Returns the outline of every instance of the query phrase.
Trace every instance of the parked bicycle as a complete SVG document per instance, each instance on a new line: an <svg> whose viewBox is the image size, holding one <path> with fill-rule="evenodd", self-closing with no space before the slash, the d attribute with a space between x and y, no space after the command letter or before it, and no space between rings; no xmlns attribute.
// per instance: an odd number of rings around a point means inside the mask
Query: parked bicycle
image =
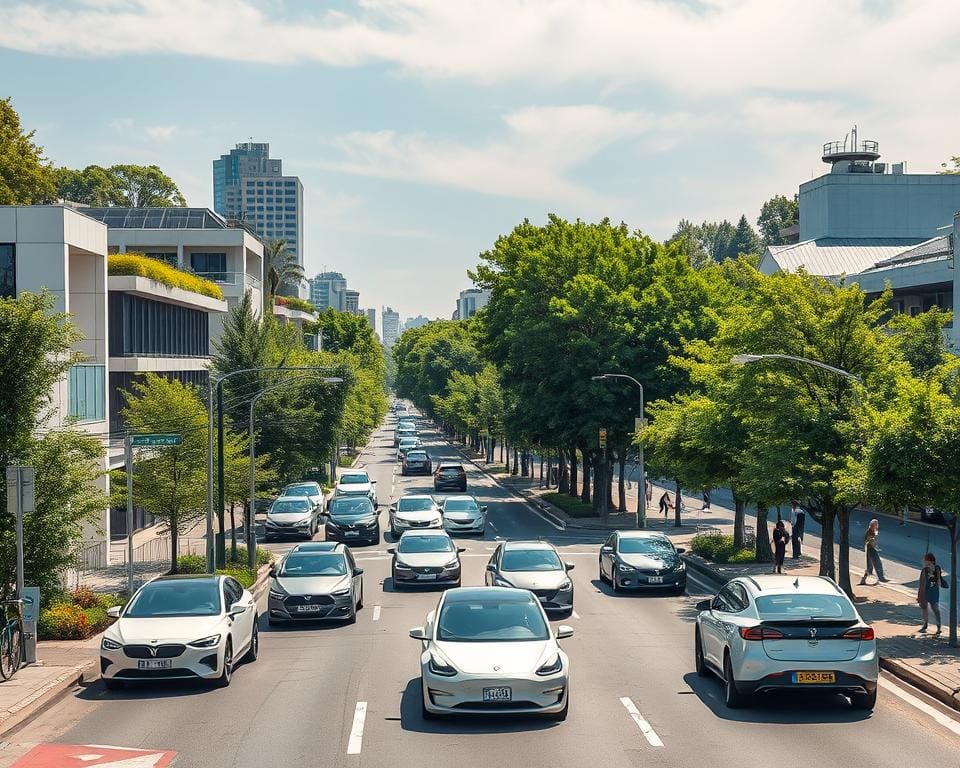
<svg viewBox="0 0 960 768"><path fill-rule="evenodd" d="M23 600L12 599L0 601L3 608L4 622L0 635L0 676L4 681L12 678L22 664L24 651L23 606Z"/></svg>

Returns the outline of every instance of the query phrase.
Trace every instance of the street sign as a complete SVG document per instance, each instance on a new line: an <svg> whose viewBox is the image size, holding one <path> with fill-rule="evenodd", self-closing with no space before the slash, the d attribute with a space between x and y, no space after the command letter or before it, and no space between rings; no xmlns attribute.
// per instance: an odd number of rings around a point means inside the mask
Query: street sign
<svg viewBox="0 0 960 768"><path fill-rule="evenodd" d="M35 512L35 468L31 466L7 466L6 471L7 503L7 513L13 516L17 513L19 499L21 512ZM19 494L18 491L18 474L19 476Z"/></svg>
<svg viewBox="0 0 960 768"><path fill-rule="evenodd" d="M599 431L599 445L601 448L605 448L607 444L607 430L602 428Z"/></svg>
<svg viewBox="0 0 960 768"><path fill-rule="evenodd" d="M99 745L39 744L13 764L13 768L62 768L94 766L113 766L127 768L165 768L171 764L177 752L162 750L149 750Z"/></svg>
<svg viewBox="0 0 960 768"><path fill-rule="evenodd" d="M36 586L24 586L22 597L23 602L22 613L24 635L23 662L32 664L37 662L37 624L40 606L40 588Z"/></svg>
<svg viewBox="0 0 960 768"><path fill-rule="evenodd" d="M182 435L178 434L140 434L138 435L131 435L131 443L133 447L161 447L178 446L182 444Z"/></svg>

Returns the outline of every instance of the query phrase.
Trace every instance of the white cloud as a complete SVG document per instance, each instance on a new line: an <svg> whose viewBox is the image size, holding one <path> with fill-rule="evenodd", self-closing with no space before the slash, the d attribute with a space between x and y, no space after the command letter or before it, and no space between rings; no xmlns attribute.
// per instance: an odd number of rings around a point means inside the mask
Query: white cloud
<svg viewBox="0 0 960 768"><path fill-rule="evenodd" d="M131 118L117 118L109 122L108 126L120 136L158 143L167 143L187 133L196 133L193 131L185 132L176 125L170 124L163 125L141 124ZM105 2L116 2L120 0L101 0Z"/></svg>

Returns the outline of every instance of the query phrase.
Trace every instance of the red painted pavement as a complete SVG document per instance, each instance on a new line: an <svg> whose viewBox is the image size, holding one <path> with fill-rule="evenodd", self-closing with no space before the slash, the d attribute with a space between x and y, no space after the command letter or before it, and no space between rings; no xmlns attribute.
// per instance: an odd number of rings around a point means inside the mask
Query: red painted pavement
<svg viewBox="0 0 960 768"><path fill-rule="evenodd" d="M115 766L115 768L164 768L170 765L176 754L172 751L158 750L147 750L99 745L78 745L44 744L36 746L14 764L11 768L77 768L91 766Z"/></svg>

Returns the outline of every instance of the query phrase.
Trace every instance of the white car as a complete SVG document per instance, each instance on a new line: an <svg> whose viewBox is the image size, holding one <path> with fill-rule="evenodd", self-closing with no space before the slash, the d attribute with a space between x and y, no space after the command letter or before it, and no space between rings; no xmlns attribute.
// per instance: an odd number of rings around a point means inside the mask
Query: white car
<svg viewBox="0 0 960 768"><path fill-rule="evenodd" d="M865 623L848 597L831 579L818 576L758 575L735 578L728 582L713 599L699 602L695 633L695 661L697 673L703 677L714 671L725 683L725 704L731 708L745 707L752 695L785 691L834 692L847 695L855 709L871 710L875 706L879 671L877 645L873 628Z"/></svg>
<svg viewBox="0 0 960 768"><path fill-rule="evenodd" d="M376 491L376 481L371 479L366 471L359 471L353 470L340 475L335 490L335 496L349 496L364 495L369 497L375 508L379 506Z"/></svg>
<svg viewBox="0 0 960 768"><path fill-rule="evenodd" d="M309 540L315 535L319 528L320 522L320 514L308 496L281 496L272 502L266 514L265 527L265 539L269 540L276 537L289 536L303 537Z"/></svg>
<svg viewBox="0 0 960 768"><path fill-rule="evenodd" d="M143 585L124 608L110 608L107 614L119 619L105 631L100 644L101 676L107 689L114 690L128 683L161 680L210 680L223 687L229 685L237 660L253 661L257 658L259 645L257 608L252 595L233 577L221 575L181 575L158 577Z"/></svg>
<svg viewBox="0 0 960 768"><path fill-rule="evenodd" d="M391 534L396 541L404 531L412 529L443 529L443 523L442 512L436 501L432 496L424 494L410 494L400 498L396 503L389 508L389 521Z"/></svg>
<svg viewBox="0 0 960 768"><path fill-rule="evenodd" d="M558 720L566 720L569 700L569 660L556 640L573 635L572 628L562 625L554 633L538 600L528 590L468 587L448 590L441 596L436 610L427 615L426 626L410 629L410 637L421 641L422 716L427 719L446 714L544 714Z"/></svg>
<svg viewBox="0 0 960 768"><path fill-rule="evenodd" d="M487 506L479 504L474 496L467 495L453 495L445 498L442 507L443 524L446 530L452 534L465 533L484 535L485 531Z"/></svg>
<svg viewBox="0 0 960 768"><path fill-rule="evenodd" d="M280 495L283 496L303 496L308 497L320 514L324 514L324 495L322 487L316 481L305 481L303 482L290 484L285 487Z"/></svg>

